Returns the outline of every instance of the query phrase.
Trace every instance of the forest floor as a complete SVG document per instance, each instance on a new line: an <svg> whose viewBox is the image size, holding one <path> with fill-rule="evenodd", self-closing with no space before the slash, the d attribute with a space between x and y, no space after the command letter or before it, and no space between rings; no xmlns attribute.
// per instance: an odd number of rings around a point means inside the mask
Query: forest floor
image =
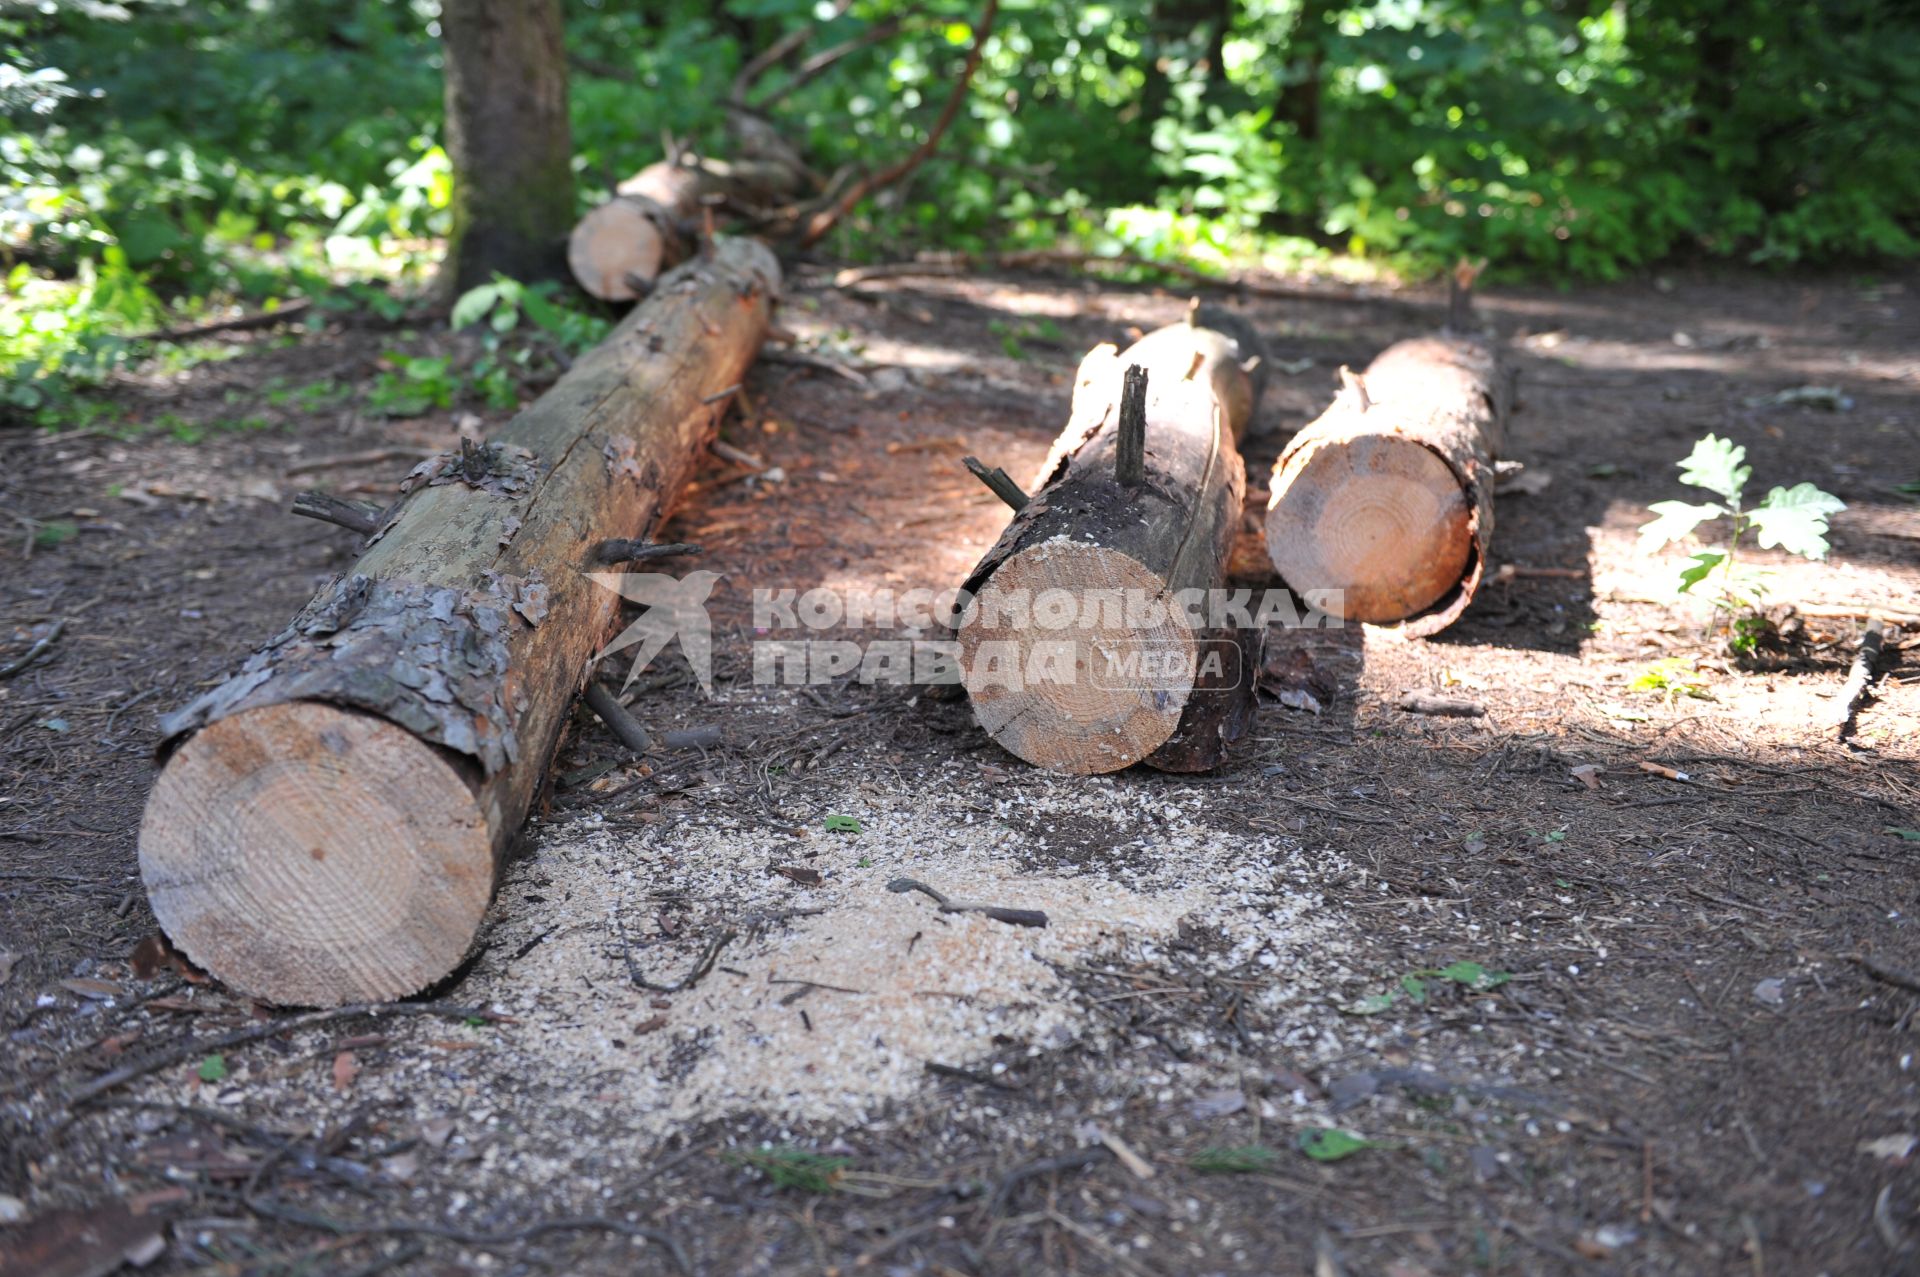
<svg viewBox="0 0 1920 1277"><path fill-rule="evenodd" d="M1550 484L1499 500L1493 562L1566 571L1493 582L1452 630L1424 643L1369 629L1275 631L1274 650L1318 688L1319 713L1268 703L1231 764L1211 776L1052 777L1005 755L956 703L888 685L755 686L752 589L951 588L999 533L1005 513L959 466L968 451L1025 478L1066 420L1068 378L1086 347L1181 315L1184 296L1063 278L896 281L851 293L799 278L781 318L804 347L859 366L859 380L791 361L760 363L726 436L777 471L712 462L668 529L717 573L713 697L670 655L642 677L633 709L650 727L719 726L723 746L630 759L594 719L577 716L475 957L430 998L490 1013L341 1018L212 1050L205 1041L279 1016L135 950L155 934L135 862L158 716L230 670L356 553L349 533L285 516L295 489L388 492L419 449L449 446L462 413L387 421L361 410L378 359L450 340L357 328L234 341L230 358L122 383L111 394L133 427L52 436L0 431L0 666L65 624L0 697L0 1273L107 1273L127 1254L164 1273L750 1273L1881 1274L1920 1263L1920 936L1920 677L1898 653L1846 741L1826 721L1869 607L1920 615L1920 284L1677 274L1657 282L1566 291L1493 288L1480 304L1523 370L1511 452ZM1824 566L1767 555L1773 601L1808 613L1773 670L1742 669L1708 649L1699 603L1672 594L1682 552L1637 553L1648 503L1682 495L1673 465L1709 430L1747 444L1758 490L1808 480L1846 500ZM1329 401L1338 369L1439 321L1435 293L1327 287L1325 298L1234 300L1268 341L1275 374L1249 446L1251 513L1279 444ZM885 890L902 873L958 896L1049 913L1047 929L1018 928ZM1482 701L1484 718L1424 718L1396 707L1416 687ZM85 1098L80 1089L119 1065L161 1063ZM1768 398L1807 385L1838 387L1846 401ZM314 461L384 450L386 459L312 469ZM1257 542L1235 562L1263 585Z"/></svg>

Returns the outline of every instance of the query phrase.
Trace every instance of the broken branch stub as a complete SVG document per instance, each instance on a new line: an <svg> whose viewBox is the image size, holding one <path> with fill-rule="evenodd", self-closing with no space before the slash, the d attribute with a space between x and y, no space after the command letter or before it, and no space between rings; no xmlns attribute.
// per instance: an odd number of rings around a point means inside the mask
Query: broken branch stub
<svg viewBox="0 0 1920 1277"><path fill-rule="evenodd" d="M584 548L595 534L651 538L718 424L704 396L740 381L762 340L780 273L771 252L755 241L731 240L679 270L493 442L428 460L407 479L405 498L359 561L229 679L163 721L164 753L139 836L141 871L161 926L190 958L244 993L271 1002L322 1006L406 996L447 974L469 950L490 897L499 856L529 810L573 697L616 616L619 596L589 580Z"/></svg>

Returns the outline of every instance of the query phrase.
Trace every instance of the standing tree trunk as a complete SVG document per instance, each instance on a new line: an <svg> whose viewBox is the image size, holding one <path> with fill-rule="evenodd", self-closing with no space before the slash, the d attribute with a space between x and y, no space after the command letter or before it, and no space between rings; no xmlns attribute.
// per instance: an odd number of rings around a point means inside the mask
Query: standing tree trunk
<svg viewBox="0 0 1920 1277"><path fill-rule="evenodd" d="M440 280L443 291L453 295L489 281L496 272L522 281L565 277L564 247L574 214L574 190L560 0L444 0L441 19L444 36L446 141L454 175L453 228Z"/></svg>
<svg viewBox="0 0 1920 1277"><path fill-rule="evenodd" d="M1286 80L1275 103L1275 119L1293 124L1298 139L1303 142L1316 142L1319 137L1322 69L1327 26L1328 6L1326 0L1304 0L1287 49Z"/></svg>

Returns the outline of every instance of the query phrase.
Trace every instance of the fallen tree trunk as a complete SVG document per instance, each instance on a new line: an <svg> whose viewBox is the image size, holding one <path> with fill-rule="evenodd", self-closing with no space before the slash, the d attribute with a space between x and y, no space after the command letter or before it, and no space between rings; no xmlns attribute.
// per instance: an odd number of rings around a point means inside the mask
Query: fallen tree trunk
<svg viewBox="0 0 1920 1277"><path fill-rule="evenodd" d="M1345 385L1332 406L1293 438L1274 466L1265 531L1268 554L1285 584L1331 614L1369 623L1403 622L1407 635L1430 635L1450 625L1471 602L1485 568L1493 521L1494 462L1502 448L1513 386L1491 342L1465 332L1464 285L1448 328L1434 336L1398 343L1379 355L1360 377L1342 370Z"/></svg>
<svg viewBox="0 0 1920 1277"><path fill-rule="evenodd" d="M970 600L959 622L963 680L980 724L1004 747L1032 764L1074 774L1107 773L1143 760L1183 771L1212 767L1244 723L1253 688L1238 634L1215 634L1173 602L1179 591L1218 589L1240 511L1246 476L1237 445L1257 401L1259 374L1254 335L1232 316L1201 309L1190 322L1153 331L1122 354L1105 345L1086 356L1077 376L1070 422L1005 533L964 584Z"/></svg>
<svg viewBox="0 0 1920 1277"><path fill-rule="evenodd" d="M497 864L535 796L573 698L617 611L619 596L587 578L602 536L648 537L660 524L718 425L717 392L739 384L766 330L780 268L764 245L739 239L686 266L491 443L423 461L363 557L226 682L163 721L163 760L140 831L140 865L157 919L186 955L239 990L271 1002L328 1005L405 996L446 975L470 949L490 897Z"/></svg>
<svg viewBox="0 0 1920 1277"><path fill-rule="evenodd" d="M778 159L727 161L684 157L650 165L620 185L614 198L590 211L577 223L568 240L568 264L578 284L591 295L605 301L631 301L647 293L660 273L688 257L698 239L702 208L706 201L763 203L791 198L803 189L804 170Z"/></svg>
<svg viewBox="0 0 1920 1277"><path fill-rule="evenodd" d="M737 157L732 162L675 153L620 184L613 199L589 212L576 225L569 238L568 261L575 279L585 291L604 301L629 301L646 294L659 274L689 256L701 233L704 209L710 204L756 212L799 196L813 179L799 153L760 115L737 105L728 112L728 129Z"/></svg>

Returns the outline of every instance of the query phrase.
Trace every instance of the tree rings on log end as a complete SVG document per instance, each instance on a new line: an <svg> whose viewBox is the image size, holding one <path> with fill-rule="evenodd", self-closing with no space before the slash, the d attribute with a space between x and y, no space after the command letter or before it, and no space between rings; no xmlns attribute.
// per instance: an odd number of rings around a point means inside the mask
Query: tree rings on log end
<svg viewBox="0 0 1920 1277"><path fill-rule="evenodd" d="M492 895L494 856L488 825L465 779L442 752L380 718L318 702L296 701L243 711L212 723L181 743L156 779L140 834L140 866L156 917L172 941L198 964L240 992L276 1004L323 1006L406 997L443 976L465 957Z"/></svg>
<svg viewBox="0 0 1920 1277"><path fill-rule="evenodd" d="M1147 758L1174 734L1194 684L1198 645L1192 629L1166 596L1166 583L1139 561L1121 551L1059 539L1026 548L1000 564L963 613L958 635L962 652L962 677L980 725L1003 747L1033 765L1073 775L1114 772Z"/></svg>
<svg viewBox="0 0 1920 1277"><path fill-rule="evenodd" d="M664 237L647 202L632 198L615 198L592 210L577 223L568 240L568 264L573 275L582 288L597 299L614 302L631 301L641 295L630 280L653 281L663 269L665 253Z"/></svg>
<svg viewBox="0 0 1920 1277"><path fill-rule="evenodd" d="M1432 607L1460 584L1474 554L1471 504L1451 466L1432 449L1418 441L1390 434L1362 434L1334 443L1311 445L1285 460L1286 483L1276 482L1274 503L1267 516L1266 542L1276 571L1294 592L1337 591L1341 594L1317 606L1344 619L1383 624L1402 620Z"/></svg>

